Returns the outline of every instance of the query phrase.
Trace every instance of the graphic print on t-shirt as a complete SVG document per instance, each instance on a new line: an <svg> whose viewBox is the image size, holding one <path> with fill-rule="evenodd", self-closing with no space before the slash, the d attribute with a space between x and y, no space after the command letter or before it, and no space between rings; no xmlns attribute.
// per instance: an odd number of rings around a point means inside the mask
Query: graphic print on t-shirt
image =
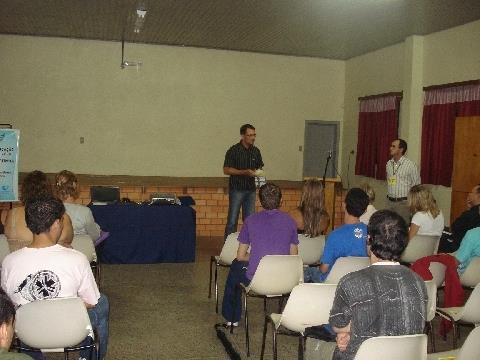
<svg viewBox="0 0 480 360"><path fill-rule="evenodd" d="M20 293L23 298L29 302L37 300L49 299L58 297L58 295L61 289L61 285L59 277L53 272L50 270L41 270L36 273L28 275L25 279L19 286L15 292L16 293Z"/></svg>
<svg viewBox="0 0 480 360"><path fill-rule="evenodd" d="M355 228L354 231L354 235L355 237L360 239L361 238L363 237L363 233L362 229L358 228Z"/></svg>

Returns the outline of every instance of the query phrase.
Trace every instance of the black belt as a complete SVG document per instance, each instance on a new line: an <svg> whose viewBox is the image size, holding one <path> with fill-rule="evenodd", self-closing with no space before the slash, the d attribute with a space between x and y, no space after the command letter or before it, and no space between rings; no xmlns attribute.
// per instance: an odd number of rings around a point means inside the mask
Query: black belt
<svg viewBox="0 0 480 360"><path fill-rule="evenodd" d="M403 197L395 198L388 196L387 195L387 199L393 202L398 202L407 200L407 197Z"/></svg>

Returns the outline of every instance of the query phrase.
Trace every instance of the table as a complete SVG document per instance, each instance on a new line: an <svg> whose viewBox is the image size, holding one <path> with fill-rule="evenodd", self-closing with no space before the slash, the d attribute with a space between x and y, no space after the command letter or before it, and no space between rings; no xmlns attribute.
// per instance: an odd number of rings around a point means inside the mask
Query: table
<svg viewBox="0 0 480 360"><path fill-rule="evenodd" d="M114 204L110 205L90 205L91 210L96 221L104 231L110 232L110 236L96 248L101 263L114 264L138 264L168 262L195 262L195 254L196 231L195 224L195 210L188 206L167 205L161 206L154 206L131 204Z"/></svg>

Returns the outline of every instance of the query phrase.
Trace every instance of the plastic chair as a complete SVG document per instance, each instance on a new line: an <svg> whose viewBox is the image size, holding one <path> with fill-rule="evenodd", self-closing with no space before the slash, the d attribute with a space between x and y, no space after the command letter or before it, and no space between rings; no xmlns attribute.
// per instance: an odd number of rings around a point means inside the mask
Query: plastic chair
<svg viewBox="0 0 480 360"><path fill-rule="evenodd" d="M66 360L68 358L68 352L89 348L93 351L96 347L94 341L87 345L79 345L89 336L93 337L93 333L86 307L81 298L56 298L45 300L35 301L22 306L17 310L15 326L15 331L19 340L28 347L22 346L18 346L19 350L50 352L64 352Z"/></svg>
<svg viewBox="0 0 480 360"><path fill-rule="evenodd" d="M479 282L480 284L480 257L476 257L474 258L473 258L468 266L460 277L460 281L463 286L466 287L474 288Z"/></svg>
<svg viewBox="0 0 480 360"><path fill-rule="evenodd" d="M442 352L429 354L427 357L428 360L437 360L452 357L458 360L465 360L480 359L480 327L475 327L470 333L466 339L463 345L460 349Z"/></svg>
<svg viewBox="0 0 480 360"><path fill-rule="evenodd" d="M412 263L421 258L424 257L436 254L437 252L440 236L422 235L416 235L411 239L410 239L407 246L402 254L400 261L406 263Z"/></svg>
<svg viewBox="0 0 480 360"><path fill-rule="evenodd" d="M444 282L445 276L446 267L444 264L437 262L431 262L429 268L430 271L433 277L433 280L438 288L442 287Z"/></svg>
<svg viewBox="0 0 480 360"><path fill-rule="evenodd" d="M324 249L325 243L325 236L323 235L318 236L312 238L302 234L299 234L298 237L299 242L298 249L298 254L302 259L304 265L318 265Z"/></svg>
<svg viewBox="0 0 480 360"><path fill-rule="evenodd" d="M327 277L324 283L337 284L342 277L351 272L357 271L365 268L371 265L369 257L342 257L337 259Z"/></svg>
<svg viewBox="0 0 480 360"><path fill-rule="evenodd" d="M90 264L93 273L98 285L100 282L100 264L98 263L97 256L94 244L92 240L89 235L75 235L72 242L72 248L84 254L87 258Z"/></svg>
<svg viewBox="0 0 480 360"><path fill-rule="evenodd" d="M426 323L426 333L430 338L432 352L436 351L435 350L435 337L434 328L432 320L434 319L436 313L437 295L437 288L436 284L434 280L425 281L425 285L427 290L428 300L427 304Z"/></svg>
<svg viewBox="0 0 480 360"><path fill-rule="evenodd" d="M414 335L392 336L382 336L369 338L362 343L354 359L357 360L382 360L386 359L391 360L425 360L427 357L427 335L423 334L418 334Z"/></svg>
<svg viewBox="0 0 480 360"><path fill-rule="evenodd" d="M244 315L246 338L246 348L247 356L250 356L249 333L248 310L248 297L260 297L264 299L264 310L266 310L266 298L278 298L281 300L288 296L294 287L303 281L303 263L301 257L297 255L267 255L262 258L252 279L249 285L239 284L244 296L244 301L245 317ZM233 325L230 332L233 333Z"/></svg>
<svg viewBox="0 0 480 360"><path fill-rule="evenodd" d="M457 339L458 323L467 323L476 325L480 325L480 284L477 284L470 295L468 299L463 307L437 308L436 313L448 320L452 322L453 328L453 347L455 350L457 343Z"/></svg>
<svg viewBox="0 0 480 360"><path fill-rule="evenodd" d="M303 358L304 348L304 334L305 328L328 323L330 312L334 300L337 284L308 283L310 284L301 284L294 287L282 313L274 313L265 316L262 342L261 359L263 359L265 347L267 328L268 323L271 322L272 326L273 346L273 358L277 360L277 334L281 334L293 336L299 336L299 342L298 346L299 358ZM287 331L282 331L283 327Z"/></svg>
<svg viewBox="0 0 480 360"><path fill-rule="evenodd" d="M219 256L211 256L210 263L209 291L208 298L211 298L212 288L212 269L214 263L215 265L214 285L215 287L215 309L218 314L218 267L225 267L229 268L231 264L236 257L239 244L238 239L239 232L235 232L228 235Z"/></svg>

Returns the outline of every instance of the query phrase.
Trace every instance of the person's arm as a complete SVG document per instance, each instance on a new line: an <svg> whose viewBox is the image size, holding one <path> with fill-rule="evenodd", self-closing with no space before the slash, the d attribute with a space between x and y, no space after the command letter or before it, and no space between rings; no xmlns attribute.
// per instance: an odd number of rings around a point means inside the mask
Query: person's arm
<svg viewBox="0 0 480 360"><path fill-rule="evenodd" d="M420 227L417 225L413 223L410 224L409 235L409 240L410 240L417 234Z"/></svg>
<svg viewBox="0 0 480 360"><path fill-rule="evenodd" d="M63 228L58 243L63 246L71 248L71 244L73 240L73 236L74 236L72 223L70 218L66 212L63 216Z"/></svg>
<svg viewBox="0 0 480 360"><path fill-rule="evenodd" d="M304 224L303 217L301 211L297 208L294 209L289 211L289 215L291 216L295 223L297 231L298 230L304 230Z"/></svg>
<svg viewBox="0 0 480 360"><path fill-rule="evenodd" d="M415 164L413 164L412 172L411 176L412 186L421 184L421 180L417 165Z"/></svg>
<svg viewBox="0 0 480 360"><path fill-rule="evenodd" d="M327 273L329 270L329 266L331 265L323 263L319 266L319 270L323 273Z"/></svg>
<svg viewBox="0 0 480 360"><path fill-rule="evenodd" d="M240 243L238 248L237 251L237 255L236 257L238 261L249 261L249 256L248 249L249 245L247 244Z"/></svg>
<svg viewBox="0 0 480 360"><path fill-rule="evenodd" d="M295 244L290 244L290 252L289 250L290 255L298 255L298 246Z"/></svg>
<svg viewBox="0 0 480 360"><path fill-rule="evenodd" d="M228 167L224 166L223 169L224 174L227 175L247 176L251 176L251 177L255 176L255 170L249 169L237 169L232 167Z"/></svg>
<svg viewBox="0 0 480 360"><path fill-rule="evenodd" d="M336 340L337 346L338 347L340 351L345 351L347 347L350 340L350 329L351 321L348 325L342 328L338 328L334 326L332 326L333 331L337 334Z"/></svg>
<svg viewBox="0 0 480 360"><path fill-rule="evenodd" d="M100 227L95 221L93 217L93 215L91 211L88 207L85 208L89 211L86 211L86 221L85 225L87 233L93 241L97 240L100 236Z"/></svg>

